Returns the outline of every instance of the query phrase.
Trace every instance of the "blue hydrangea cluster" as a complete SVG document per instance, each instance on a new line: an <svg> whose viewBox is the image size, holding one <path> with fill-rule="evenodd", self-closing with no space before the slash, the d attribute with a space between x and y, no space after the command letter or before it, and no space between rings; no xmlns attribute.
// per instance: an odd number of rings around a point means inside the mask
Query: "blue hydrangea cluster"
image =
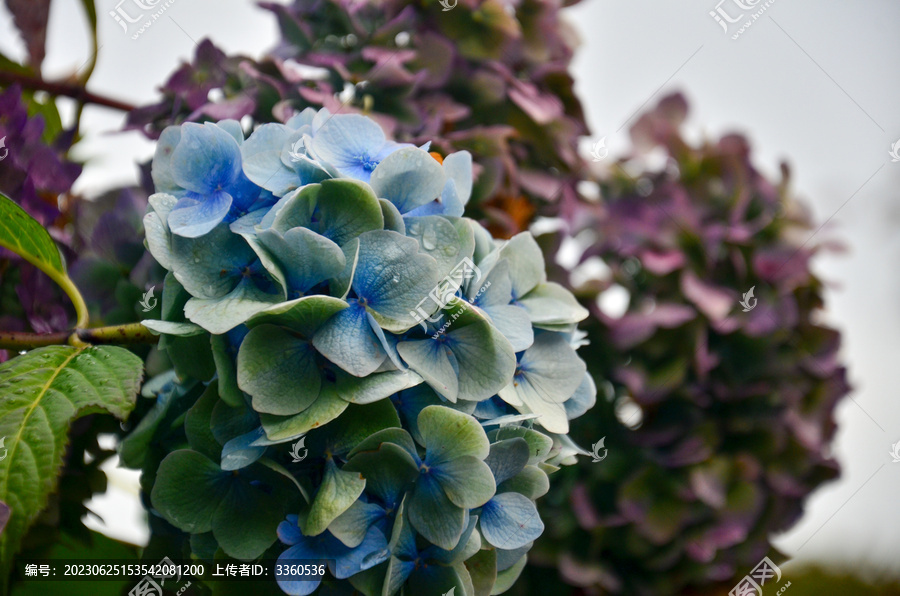
<svg viewBox="0 0 900 596"><path fill-rule="evenodd" d="M328 561L325 583L348 582L363 594L430 593L500 593L512 585L524 565L527 551L544 528L533 502L549 490L548 474L583 452L568 439L569 422L595 404L596 389L576 349L583 341L575 326L589 314L564 287L547 280L542 253L529 232L500 242L462 213L472 191L472 157L464 151L442 157L425 147L393 143L373 120L358 114L338 115L306 109L283 124L260 125L247 138L236 120L169 127L161 136L152 169L156 190L144 220L148 248L167 270L161 319L144 323L162 336L161 347L172 350L188 341L211 346L215 368L184 423L190 449L173 450L160 464L151 495L155 512L191 535L194 548L246 560L282 549L281 561ZM282 575L278 582L288 595L312 594L321 583ZM296 510L281 512L284 480L299 497ZM186 477L202 484L190 498L178 486Z"/></svg>

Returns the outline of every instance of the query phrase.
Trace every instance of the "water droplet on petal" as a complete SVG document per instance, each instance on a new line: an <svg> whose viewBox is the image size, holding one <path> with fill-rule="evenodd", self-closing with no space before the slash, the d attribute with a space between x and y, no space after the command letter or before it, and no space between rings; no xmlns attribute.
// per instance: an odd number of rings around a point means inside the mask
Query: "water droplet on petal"
<svg viewBox="0 0 900 596"><path fill-rule="evenodd" d="M434 250L436 247L437 237L436 239L436 234L433 228L429 228L422 236L422 244L425 249L429 251Z"/></svg>

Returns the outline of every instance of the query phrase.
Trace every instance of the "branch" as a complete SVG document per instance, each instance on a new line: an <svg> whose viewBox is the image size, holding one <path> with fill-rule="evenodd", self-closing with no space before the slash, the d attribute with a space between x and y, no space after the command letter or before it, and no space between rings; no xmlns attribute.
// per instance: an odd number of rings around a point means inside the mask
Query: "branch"
<svg viewBox="0 0 900 596"><path fill-rule="evenodd" d="M18 84L25 88L33 90L41 90L55 96L64 96L72 98L84 103L90 103L128 112L136 109L133 105L92 93L81 85L64 82L56 82L46 81L42 78L5 71L0 71L0 85Z"/></svg>
<svg viewBox="0 0 900 596"><path fill-rule="evenodd" d="M90 344L115 344L119 345L142 344L150 344L158 342L159 336L153 334L145 327L139 323L132 323L123 325L62 331L46 334L42 334L26 332L0 332L0 349L22 350L55 345L65 345L74 341Z"/></svg>

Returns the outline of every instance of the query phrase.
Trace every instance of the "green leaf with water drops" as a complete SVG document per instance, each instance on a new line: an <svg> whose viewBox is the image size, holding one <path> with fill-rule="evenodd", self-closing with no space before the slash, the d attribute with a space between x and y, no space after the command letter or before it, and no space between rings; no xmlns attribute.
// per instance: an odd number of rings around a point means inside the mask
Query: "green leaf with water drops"
<svg viewBox="0 0 900 596"><path fill-rule="evenodd" d="M134 407L143 375L142 360L125 349L111 346L90 346L79 348L68 346L52 346L34 350L0 365L0 436L5 442L6 455L0 462L0 500L8 504L11 510L9 522L0 539L0 585L4 585L9 572L9 567L26 531L47 503L48 497L55 489L67 442L67 431L72 420L87 414L109 412L121 419L125 419Z"/></svg>
<svg viewBox="0 0 900 596"><path fill-rule="evenodd" d="M78 327L86 327L88 322L87 308L83 298L68 276L59 250L49 233L42 225L11 199L0 193L0 246L11 250L46 274L65 291L75 306Z"/></svg>

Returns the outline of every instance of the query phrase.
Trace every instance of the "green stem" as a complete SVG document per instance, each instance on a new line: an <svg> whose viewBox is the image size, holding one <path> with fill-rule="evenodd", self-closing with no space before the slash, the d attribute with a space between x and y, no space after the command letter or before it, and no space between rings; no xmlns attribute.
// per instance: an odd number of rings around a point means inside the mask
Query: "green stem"
<svg viewBox="0 0 900 596"><path fill-rule="evenodd" d="M73 303L76 314L76 321L75 325L76 329L81 329L86 328L89 323L89 314L87 306L80 292L69 277L64 274L57 274L51 271L47 271L50 276L64 291Z"/></svg>
<svg viewBox="0 0 900 596"><path fill-rule="evenodd" d="M145 327L139 323L132 323L123 325L111 326L88 329L79 329L43 334L23 332L0 332L0 349L24 350L54 345L95 344L113 344L126 345L158 342L158 336L153 334Z"/></svg>

